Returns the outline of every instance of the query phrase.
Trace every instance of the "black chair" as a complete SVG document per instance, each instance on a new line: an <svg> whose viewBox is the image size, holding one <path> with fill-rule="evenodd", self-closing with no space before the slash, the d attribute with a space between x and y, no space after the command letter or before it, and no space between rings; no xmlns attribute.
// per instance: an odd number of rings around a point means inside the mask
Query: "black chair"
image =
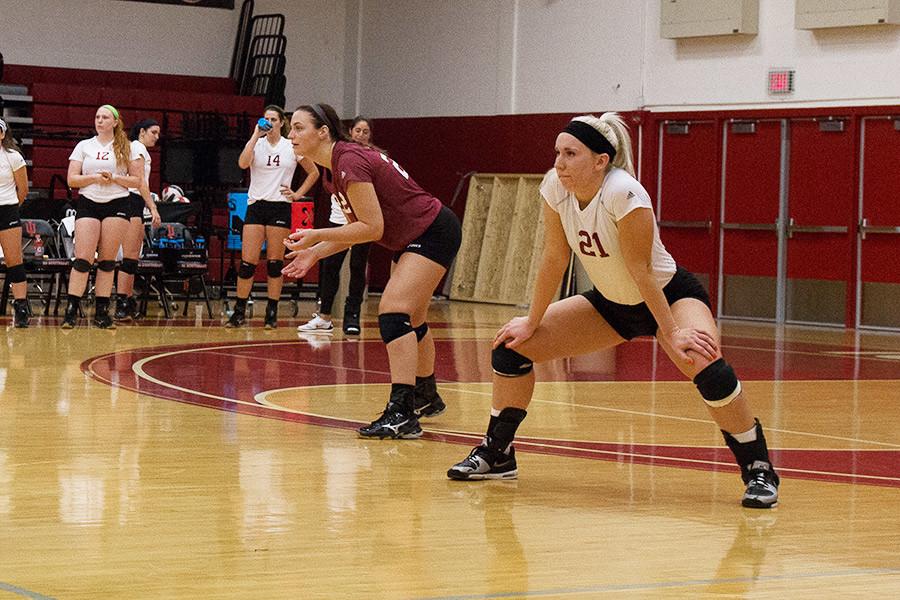
<svg viewBox="0 0 900 600"><path fill-rule="evenodd" d="M58 229L45 220L39 219L22 219L22 237L23 263L28 274L28 283L35 287L44 306L43 315L50 315L50 304L56 291L57 299L53 314L58 314L59 292L67 281L72 260L66 251ZM0 300L0 314L4 314L8 300L10 282L6 278Z"/></svg>
<svg viewBox="0 0 900 600"><path fill-rule="evenodd" d="M146 314L147 303L151 290L155 290L167 319L171 316L170 307L177 309L173 301L181 298L184 302L182 315L187 316L189 302L195 297L199 300L201 296L205 302L208 316L211 320L213 316L206 279L208 267L208 257L206 248L198 243L189 227L181 223L165 222L151 232L138 267L138 274L144 278L144 288L141 298L140 313Z"/></svg>

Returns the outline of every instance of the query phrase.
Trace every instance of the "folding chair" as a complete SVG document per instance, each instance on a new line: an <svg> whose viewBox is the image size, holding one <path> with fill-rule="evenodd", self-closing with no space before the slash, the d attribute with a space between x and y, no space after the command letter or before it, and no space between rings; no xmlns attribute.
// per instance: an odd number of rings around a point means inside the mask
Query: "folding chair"
<svg viewBox="0 0 900 600"><path fill-rule="evenodd" d="M43 219L22 219L23 262L28 273L29 283L35 287L44 306L43 315L50 315L50 304L56 291L57 298L54 314L58 314L59 294L64 282L67 282L71 261L62 244L58 229Z"/></svg>
<svg viewBox="0 0 900 600"><path fill-rule="evenodd" d="M139 262L138 273L146 275L146 284L142 298L142 311L146 311L147 296L151 287L155 285L167 319L170 315L170 297L174 299L178 297L184 300L182 315L187 316L188 305L196 293L198 299L202 296L206 306L208 316L211 320L213 316L206 280L208 265L207 248L198 246L190 229L182 223L166 222L157 227L151 234L149 247L143 260ZM169 284L176 282L181 283L181 293L174 294ZM171 303L176 310L177 306Z"/></svg>

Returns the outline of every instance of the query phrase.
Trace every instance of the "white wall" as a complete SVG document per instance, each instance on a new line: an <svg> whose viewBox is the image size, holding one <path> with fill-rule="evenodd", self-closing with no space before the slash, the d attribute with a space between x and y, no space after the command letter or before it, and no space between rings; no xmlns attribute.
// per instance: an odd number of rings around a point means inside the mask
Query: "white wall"
<svg viewBox="0 0 900 600"><path fill-rule="evenodd" d="M641 106L642 33L644 13L642 3L631 0L519 0L518 12L515 113L582 112L609 109L628 110Z"/></svg>
<svg viewBox="0 0 900 600"><path fill-rule="evenodd" d="M759 0L759 35L751 37L742 36L672 40L659 38L659 0L647 0L645 103L649 108L707 108L728 105L769 107L787 104L792 106L841 104L900 104L900 26L859 27L809 31L794 29L794 2L786 0ZM790 67L796 69L796 92L790 97L770 97L766 90L766 79L769 67Z"/></svg>
<svg viewBox="0 0 900 600"><path fill-rule="evenodd" d="M0 48L7 63L18 64L223 77L228 75L239 13L238 9L232 10L109 0L0 0Z"/></svg>
<svg viewBox="0 0 900 600"><path fill-rule="evenodd" d="M255 0L254 15L277 13L286 15L285 34L287 38L286 57L286 108L292 111L297 105L318 102L331 103L340 114L344 114L345 82L347 78L345 59L345 49L347 45L346 20L346 0ZM240 6L243 0L235 0L236 6Z"/></svg>
<svg viewBox="0 0 900 600"><path fill-rule="evenodd" d="M889 26L807 31L794 29L794 2L790 0L760 0L759 35L670 40L659 38L660 0L351 0L347 11L355 13L362 26L358 90L344 90L363 112L374 117L593 111L607 109L695 109L725 107L766 108L787 103L792 106L840 104L900 104L900 27ZM769 98L765 88L768 67L795 67L797 91L791 98Z"/></svg>
<svg viewBox="0 0 900 600"><path fill-rule="evenodd" d="M900 104L900 27L890 26L804 31L794 29L793 0L760 0L759 36L669 40L659 38L660 0L256 0L256 14L278 12L287 15L287 107L318 101L331 102L342 116L361 111L374 117L499 114L672 108L757 107L844 104ZM106 0L0 0L0 48L9 63L217 76L228 73L239 11ZM798 91L789 99L769 98L764 87L768 67L795 67Z"/></svg>
<svg viewBox="0 0 900 600"><path fill-rule="evenodd" d="M416 0L364 0L355 4L362 13L362 46L359 81L361 110L382 116L439 115L475 115L508 112L511 95L512 0L477 1L471 0L440 2Z"/></svg>

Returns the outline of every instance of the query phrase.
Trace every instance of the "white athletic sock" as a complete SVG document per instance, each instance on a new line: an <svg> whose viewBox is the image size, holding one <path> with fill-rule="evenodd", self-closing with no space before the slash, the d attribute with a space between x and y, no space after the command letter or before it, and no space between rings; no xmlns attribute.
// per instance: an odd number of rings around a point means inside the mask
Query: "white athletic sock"
<svg viewBox="0 0 900 600"><path fill-rule="evenodd" d="M497 417L500 415L501 411L502 410L496 409L492 407L491 409L491 413L490 413L492 417Z"/></svg>
<svg viewBox="0 0 900 600"><path fill-rule="evenodd" d="M734 439L741 443L749 443L757 440L757 431L756 424L749 430L741 433L735 433L731 434Z"/></svg>

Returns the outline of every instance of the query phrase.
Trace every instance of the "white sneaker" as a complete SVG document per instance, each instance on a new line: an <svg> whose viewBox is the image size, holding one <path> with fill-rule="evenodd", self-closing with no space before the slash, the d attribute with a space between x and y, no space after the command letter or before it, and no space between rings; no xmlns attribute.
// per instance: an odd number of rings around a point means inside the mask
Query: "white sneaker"
<svg viewBox="0 0 900 600"><path fill-rule="evenodd" d="M313 318L306 323L298 326L296 331L303 332L310 332L331 333L333 330L333 324L331 320L326 320L319 316L318 314L314 313Z"/></svg>

